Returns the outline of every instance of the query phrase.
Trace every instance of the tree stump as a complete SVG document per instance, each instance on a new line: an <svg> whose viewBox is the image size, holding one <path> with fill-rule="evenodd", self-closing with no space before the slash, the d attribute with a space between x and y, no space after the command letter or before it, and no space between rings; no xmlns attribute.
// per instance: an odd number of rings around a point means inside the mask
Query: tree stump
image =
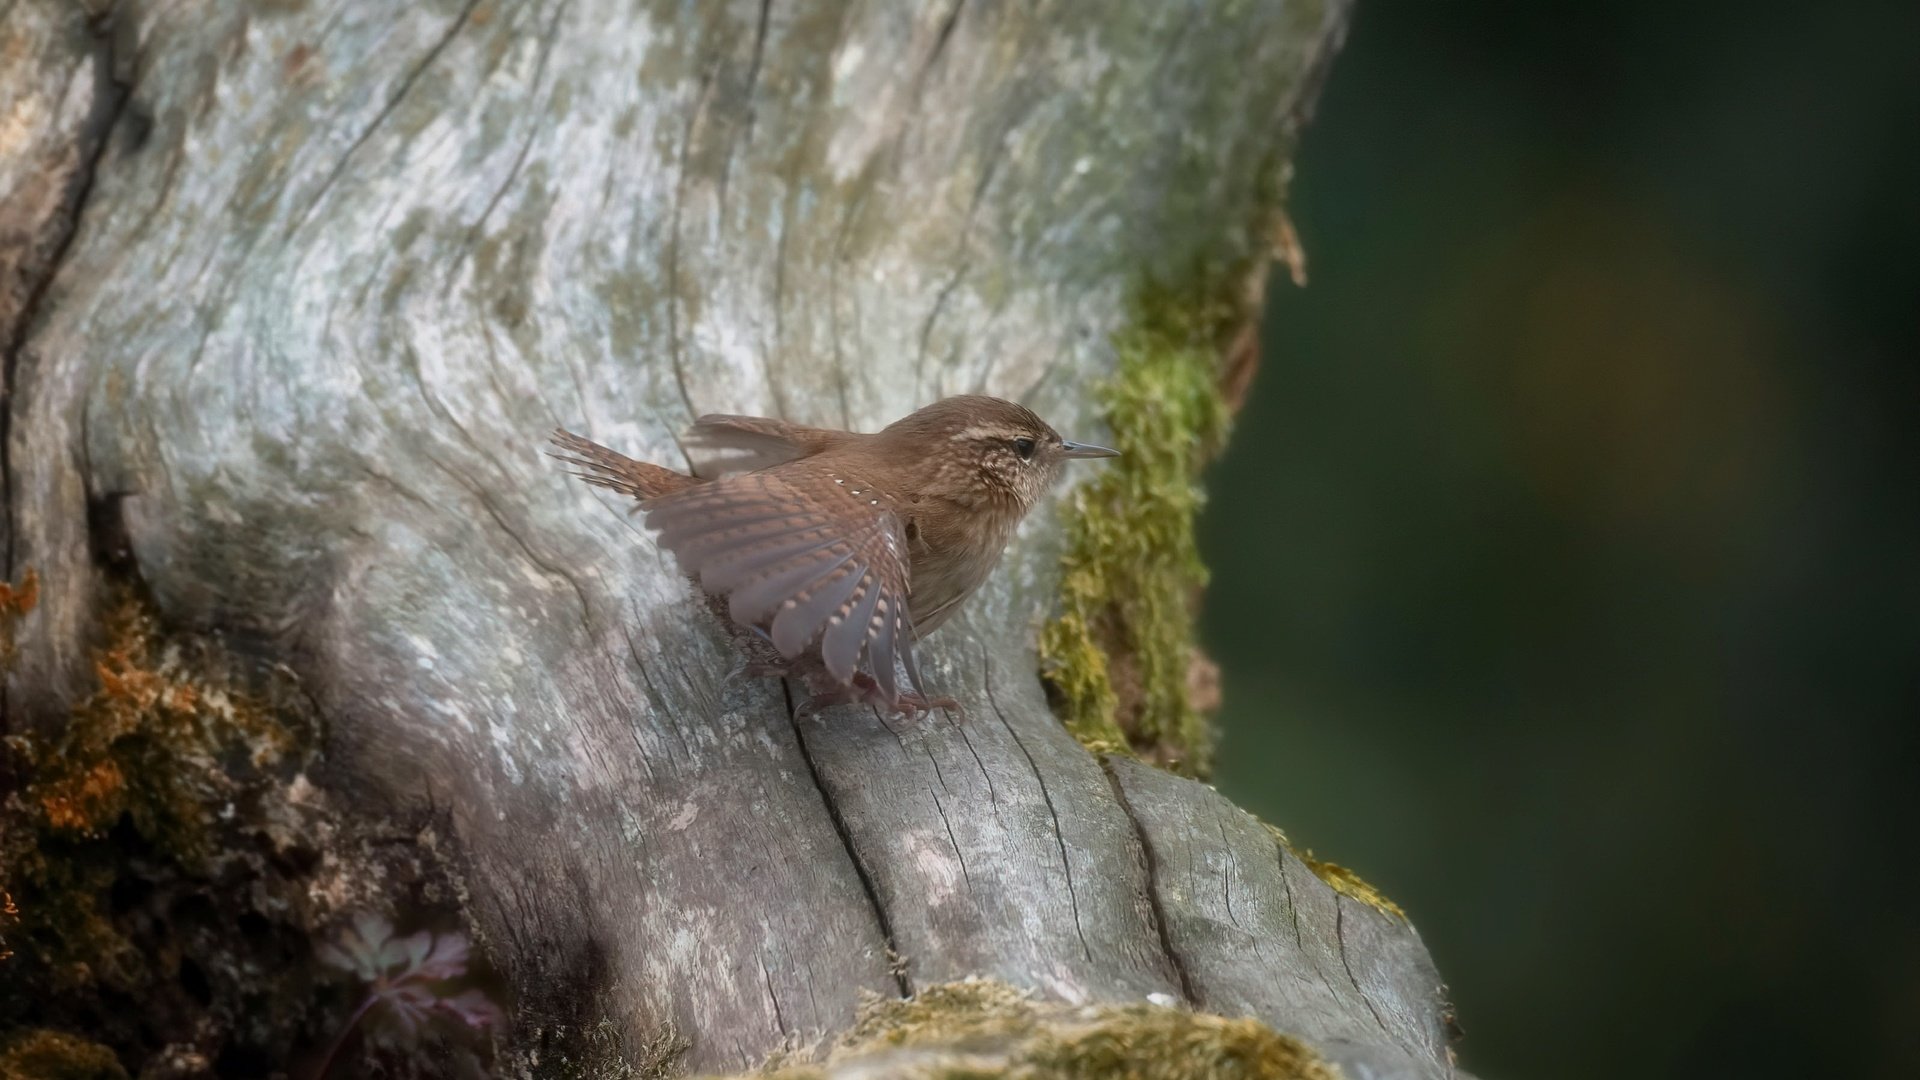
<svg viewBox="0 0 1920 1080"><path fill-rule="evenodd" d="M692 1069L750 1069L772 1051L851 1024L858 1000L984 975L1065 1003L1171 1000L1300 1035L1355 1076L1438 1076L1450 1071L1437 975L1407 924L1330 889L1256 821L1201 784L1082 747L1048 710L1034 639L1057 594L1063 510L1036 514L987 589L923 651L932 685L963 700L967 719L900 722L844 707L799 722L778 682L729 682L725 641L621 502L570 480L539 453L547 430L563 425L637 457L682 461L674 433L708 410L871 429L939 396L974 390L1022 400L1077 438L1102 439L1098 394L1142 285L1206 281L1251 320L1294 134L1345 24L1342 1L1082 4L315 0L202 5L128 0L90 15L64 0L12 0L0 13L0 340L7 344L5 569L39 574L41 602L21 619L4 701L15 734L53 731L85 684L101 601L101 536L114 536L164 618L292 668L328 726L323 785L370 813L445 815L470 896L465 914L524 1002L583 1000L640 1042L671 1026Z"/></svg>

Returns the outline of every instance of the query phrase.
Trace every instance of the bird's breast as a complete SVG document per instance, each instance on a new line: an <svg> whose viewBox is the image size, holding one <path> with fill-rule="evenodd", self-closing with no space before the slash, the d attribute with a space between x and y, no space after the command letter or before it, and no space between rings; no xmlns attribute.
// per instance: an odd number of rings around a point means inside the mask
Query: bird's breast
<svg viewBox="0 0 1920 1080"><path fill-rule="evenodd" d="M910 609L917 632L924 635L948 619L963 601L984 583L998 562L1012 531L1010 527L974 516L969 520L955 521L941 514L917 516L914 522L916 539L910 544Z"/></svg>

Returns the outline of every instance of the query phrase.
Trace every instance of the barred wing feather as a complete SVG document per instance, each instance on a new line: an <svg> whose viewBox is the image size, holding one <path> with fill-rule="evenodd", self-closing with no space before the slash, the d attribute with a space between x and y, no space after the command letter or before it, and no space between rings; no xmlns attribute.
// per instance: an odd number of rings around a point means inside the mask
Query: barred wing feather
<svg viewBox="0 0 1920 1080"><path fill-rule="evenodd" d="M738 475L644 502L646 523L707 592L726 596L733 621L766 629L780 653L793 660L817 644L824 666L840 683L850 683L864 656L866 667L889 702L899 695L896 660L917 690L922 685L912 653L914 634L908 622L909 571L901 521L889 508L847 498L848 487L818 469L797 465Z"/></svg>

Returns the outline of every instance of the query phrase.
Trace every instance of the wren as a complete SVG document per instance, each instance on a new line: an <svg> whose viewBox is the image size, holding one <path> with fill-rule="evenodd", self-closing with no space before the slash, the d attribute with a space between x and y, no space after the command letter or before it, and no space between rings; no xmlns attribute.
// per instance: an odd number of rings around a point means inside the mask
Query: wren
<svg viewBox="0 0 1920 1080"><path fill-rule="evenodd" d="M1115 450L1066 440L1028 408L1002 399L969 395L939 400L872 434L808 427L768 418L710 414L697 419L684 442L690 449L725 457L693 476L630 458L565 430L554 432L555 458L581 469L575 476L636 499L638 512L747 648L751 675L798 677L811 694L802 711L853 701L911 715L933 708L958 708L952 699L929 697L913 655L916 641L945 623L986 580L1021 520L1055 482L1066 459L1116 457Z"/></svg>

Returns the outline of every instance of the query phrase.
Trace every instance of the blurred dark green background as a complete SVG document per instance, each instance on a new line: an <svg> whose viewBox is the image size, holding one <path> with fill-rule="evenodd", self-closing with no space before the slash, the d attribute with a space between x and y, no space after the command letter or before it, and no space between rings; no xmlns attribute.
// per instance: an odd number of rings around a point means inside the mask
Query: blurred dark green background
<svg viewBox="0 0 1920 1080"><path fill-rule="evenodd" d="M1408 908L1452 985L1464 1028L1463 1063L1491 1080L1603 1077L1920 1076L1920 920L1913 915L1920 662L1920 286L1920 4L1471 3L1363 0L1299 159L1293 214L1312 261L1310 287L1278 286L1270 302L1263 367L1229 452L1213 473L1202 541L1214 573L1204 631L1228 678L1220 786L1319 853L1355 868Z"/></svg>

